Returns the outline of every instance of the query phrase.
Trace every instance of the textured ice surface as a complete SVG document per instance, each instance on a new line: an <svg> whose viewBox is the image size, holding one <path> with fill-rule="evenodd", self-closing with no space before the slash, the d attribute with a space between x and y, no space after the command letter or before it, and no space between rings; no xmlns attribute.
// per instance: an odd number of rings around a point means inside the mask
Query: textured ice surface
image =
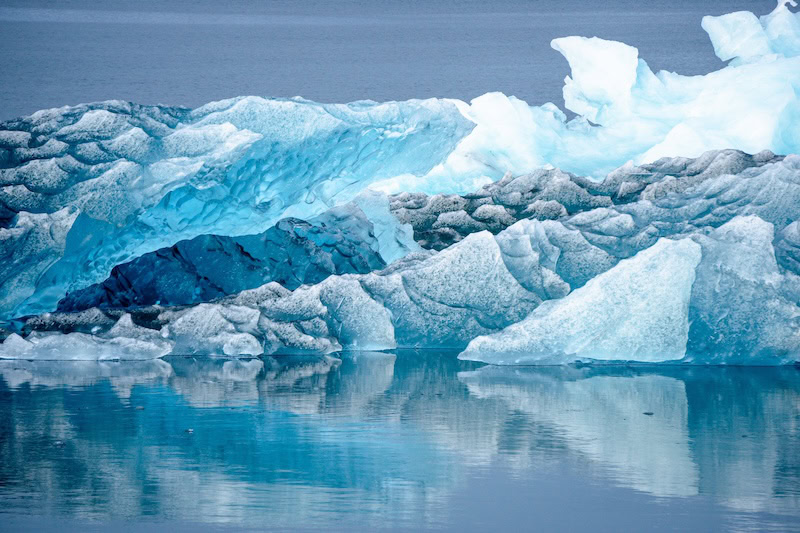
<svg viewBox="0 0 800 533"><path fill-rule="evenodd" d="M592 279L585 285L563 298L543 303L525 319L492 336L475 338L459 358L502 364L560 363L581 360L612 360L629 359L642 362L659 362L684 358L689 329L689 301L695 276L695 269L701 258L701 246L688 239L673 241L661 239L656 244Z"/></svg>
<svg viewBox="0 0 800 533"><path fill-rule="evenodd" d="M33 332L24 339L14 332L0 345L0 359L55 360L143 360L161 357L171 352L174 343L162 337L158 331L138 326L133 323L128 314L122 316L114 326L102 333L95 335L78 332L67 333L53 332Z"/></svg>
<svg viewBox="0 0 800 533"><path fill-rule="evenodd" d="M525 319L494 335L474 339L459 358L499 364L543 364L595 360L631 360L639 362L659 362L674 360L706 364L778 364L800 361L800 307L798 303L798 277L791 272L780 272L773 249L773 225L755 216L736 218L707 234L700 233L678 241L662 240L590 281L564 298L545 302Z"/></svg>
<svg viewBox="0 0 800 533"><path fill-rule="evenodd" d="M133 309L119 320L134 320L150 329L143 328L148 339L157 337L170 344L171 354L194 354L254 355L280 353L328 353L346 349L373 350L393 348L397 346L462 347L475 336L494 332L523 318L542 301L540 296L526 289L505 264L501 247L488 231L470 236L454 246L434 255L427 253L412 254L382 271L366 274L334 275L315 285L305 285L291 291L274 282L215 301L186 307ZM35 338L42 335L66 335L44 332L70 331L81 339L105 339L112 335L113 314L93 309L79 313L50 313L27 320L23 329ZM19 349L23 340L14 333L1 345L7 357L38 358L37 345Z"/></svg>
<svg viewBox="0 0 800 533"><path fill-rule="evenodd" d="M324 105L302 100L271 100L249 97L212 103L195 110L134 105L122 102L109 102L48 110L0 125L0 252L9 256L13 250L13 264L0 271L0 314L7 316L52 309L65 293L102 281L116 264L202 234L234 236L263 232L284 215L307 219L352 198L371 181L406 173L423 174L439 163L474 126L449 100L432 100L382 104L363 102L344 105Z"/></svg>
<svg viewBox="0 0 800 533"><path fill-rule="evenodd" d="M764 217L782 224L796 216L800 192L796 175L798 165L796 157L782 164L783 158L766 151L752 156L736 150L711 151L698 158L665 158L650 164L635 166L628 165L615 170L600 183L555 169L541 169L531 173L513 177L509 175L466 195L444 194L429 196L423 193L399 193L391 196L391 210L399 220L412 226L415 238L423 247L440 250L474 232L488 230L495 234L522 219L551 220L568 220L573 215L598 208L620 206L642 200L649 201L637 208L634 218L659 219L660 226L670 221L691 223L698 214L705 215L697 224L721 224L742 210L757 210ZM691 205L691 209L670 213L664 210ZM618 209L635 209L631 206Z"/></svg>
<svg viewBox="0 0 800 533"><path fill-rule="evenodd" d="M204 235L146 254L112 269L111 275L101 283L68 294L58 305L59 311L72 311L98 307L128 307L158 304L171 305L204 302L275 281L292 290L300 285L318 283L332 274L365 273L383 268L386 264L414 250L422 250L412 238L413 230L402 225L389 213L389 201L384 195L367 191L348 204L329 210L308 222L292 218L283 219L262 234L234 237Z"/></svg>
<svg viewBox="0 0 800 533"><path fill-rule="evenodd" d="M65 294L105 280L113 267L142 255L200 235L240 236L263 232L283 216L307 219L349 199L371 183L388 192L465 193L505 175L520 176L548 164L573 173L598 178L629 161L639 165L666 156L697 156L710 149L738 148L754 154L766 149L779 153L800 153L800 107L796 87L800 86L800 16L782 6L763 18L739 13L704 20L718 54L732 64L704 76L687 77L667 72L653 73L634 48L621 43L573 36L554 40L553 47L569 61L572 75L565 80L566 107L580 115L571 121L552 103L537 107L498 93L489 93L470 102L442 100L324 105L298 99L280 100L246 97L211 103L194 110L110 102L47 110L0 125L0 254L9 260L0 265L0 316L8 317L53 310ZM501 208L477 206L468 218L458 213L443 218L441 225L466 227L507 218ZM544 200L530 206L531 212L552 218L560 213L556 204Z"/></svg>
<svg viewBox="0 0 800 533"><path fill-rule="evenodd" d="M426 247L441 248L440 234L427 232L439 220L439 231L482 208L505 211L490 226L458 226L448 248L411 253L381 270L358 274L331 275L321 282L290 290L274 282L221 299L188 307L145 307L129 310L135 323L158 333L173 344L172 353L222 354L329 353L344 349L379 349L399 347L464 348L478 336L513 336L516 347L473 348L485 340L474 341L468 356L491 362L565 362L581 359L775 364L797 360L800 289L800 159L796 156L776 157L769 153L752 156L735 151L711 152L698 159L668 158L649 166L620 168L599 184L553 170L502 180L466 197L407 195L391 198L392 211L411 226ZM122 316L122 311L90 309L81 313L49 313L10 325L20 334L54 331L102 335ZM528 207L546 201L558 206L558 216L542 216Z"/></svg>
<svg viewBox="0 0 800 533"><path fill-rule="evenodd" d="M743 364L765 361L791 362L800 360L800 280L795 273L783 271L778 265L772 244L774 237L773 226L754 216L737 218L704 236L694 237L703 247L703 259L697 270L697 278L692 291L689 319L691 323L689 343L687 347L687 360L697 362L719 362Z"/></svg>

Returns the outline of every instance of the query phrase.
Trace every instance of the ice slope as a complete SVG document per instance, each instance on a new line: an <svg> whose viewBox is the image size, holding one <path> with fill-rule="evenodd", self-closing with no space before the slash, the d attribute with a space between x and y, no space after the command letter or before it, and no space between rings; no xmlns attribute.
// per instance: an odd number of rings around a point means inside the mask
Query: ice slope
<svg viewBox="0 0 800 533"><path fill-rule="evenodd" d="M535 107L495 92L468 102L445 100L323 105L300 99L279 100L245 97L211 103L194 110L111 101L42 111L0 126L0 318L52 310L65 294L105 280L113 267L141 255L201 235L242 236L264 231L285 215L306 219L350 199L370 184L387 192L463 193L508 174L519 177L547 164L596 179L628 161L641 165L664 156L696 156L710 149L738 148L754 154L765 149L787 154L800 152L800 105L796 89L800 84L800 16L782 5L765 17L739 13L703 19L719 57L732 63L708 75L687 77L667 72L653 73L632 46L595 38L569 37L553 40L553 48L564 55L572 69L563 89L567 108L580 116L570 121L553 103Z"/></svg>
<svg viewBox="0 0 800 533"><path fill-rule="evenodd" d="M554 364L584 360L612 360L629 359L641 362L661 362L680 359L685 356L689 330L689 302L695 277L695 270L701 258L701 247L689 239L675 241L661 239L655 245L620 263L610 270L596 277L564 298L545 302L525 319L492 336L475 338L459 357L499 364Z"/></svg>
<svg viewBox="0 0 800 533"><path fill-rule="evenodd" d="M610 361L662 362L679 360L701 364L779 364L800 361L800 277L779 269L772 244L774 237L772 225L755 216L737 217L715 230L674 241L662 240L596 277L564 298L546 302L525 319L496 334L475 338L459 358L498 364L560 364L581 361Z"/></svg>

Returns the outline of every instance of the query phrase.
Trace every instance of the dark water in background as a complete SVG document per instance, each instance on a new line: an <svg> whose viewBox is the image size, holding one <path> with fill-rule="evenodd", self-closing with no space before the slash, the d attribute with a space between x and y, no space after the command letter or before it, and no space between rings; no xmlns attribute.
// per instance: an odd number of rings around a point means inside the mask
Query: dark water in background
<svg viewBox="0 0 800 533"><path fill-rule="evenodd" d="M561 86L569 71L566 61L548 46L552 38L574 34L620 40L637 47L654 70L666 69L688 74L704 73L722 67L700 25L701 16L746 9L765 15L776 5L773 0L605 0L428 0L198 1L93 2L88 0L3 0L0 4L0 121L44 108L107 99L194 106L235 95L301 96L323 102L345 102L361 99L385 100L433 97L453 97L467 100L492 90L516 95L535 105L549 101L562 105Z"/></svg>
<svg viewBox="0 0 800 533"><path fill-rule="evenodd" d="M174 357L143 363L0 362L0 530L86 530L87 526L150 530L166 526L175 531L214 528L318 529L581 530L604 531L633 530L800 530L800 368L486 368L456 360L454 354L401 352L397 354L362 353L336 358L313 357L243 360Z"/></svg>

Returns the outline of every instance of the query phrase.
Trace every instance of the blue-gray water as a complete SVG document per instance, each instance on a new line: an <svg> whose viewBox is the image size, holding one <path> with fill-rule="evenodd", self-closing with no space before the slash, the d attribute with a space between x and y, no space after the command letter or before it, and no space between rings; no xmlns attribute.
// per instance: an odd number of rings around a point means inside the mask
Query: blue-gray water
<svg viewBox="0 0 800 533"><path fill-rule="evenodd" d="M60 363L0 361L0 529L60 531L113 526L136 530L256 529L413 530L702 530L800 530L800 368L497 368L458 362L454 354L402 352L395 354L361 353L341 358L299 357L242 360L176 357L142 363Z"/></svg>
<svg viewBox="0 0 800 533"><path fill-rule="evenodd" d="M209 101L241 95L301 96L323 102L346 102L360 99L387 100L434 97L469 99L489 91L501 91L533 103L562 102L561 87L569 70L566 61L548 45L552 38L574 34L620 40L637 47L652 68L697 75L722 67L700 25L702 16L746 9L765 15L776 5L773 0L611 0L607 1L583 0L372 0L188 1L92 2L88 0L4 0L0 5L0 120L34 112L38 109L98 100L121 99L144 103L198 106Z"/></svg>

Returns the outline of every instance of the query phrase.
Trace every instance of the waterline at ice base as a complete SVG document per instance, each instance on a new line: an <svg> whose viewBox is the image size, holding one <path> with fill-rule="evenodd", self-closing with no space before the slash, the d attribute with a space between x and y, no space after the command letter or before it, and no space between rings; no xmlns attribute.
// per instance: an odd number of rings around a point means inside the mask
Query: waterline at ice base
<svg viewBox="0 0 800 533"><path fill-rule="evenodd" d="M771 14L733 13L701 20L723 68L699 77L652 71L632 46L596 38L564 37L551 42L570 64L563 95L572 119L552 103L535 108L512 96L491 92L468 103L450 99L322 104L300 99L234 98L193 109L140 105L116 101L45 110L0 126L0 357L26 359L150 359L172 354L258 355L422 348L458 349L462 358L497 364L639 363L781 365L800 360L800 16L784 1Z"/></svg>

